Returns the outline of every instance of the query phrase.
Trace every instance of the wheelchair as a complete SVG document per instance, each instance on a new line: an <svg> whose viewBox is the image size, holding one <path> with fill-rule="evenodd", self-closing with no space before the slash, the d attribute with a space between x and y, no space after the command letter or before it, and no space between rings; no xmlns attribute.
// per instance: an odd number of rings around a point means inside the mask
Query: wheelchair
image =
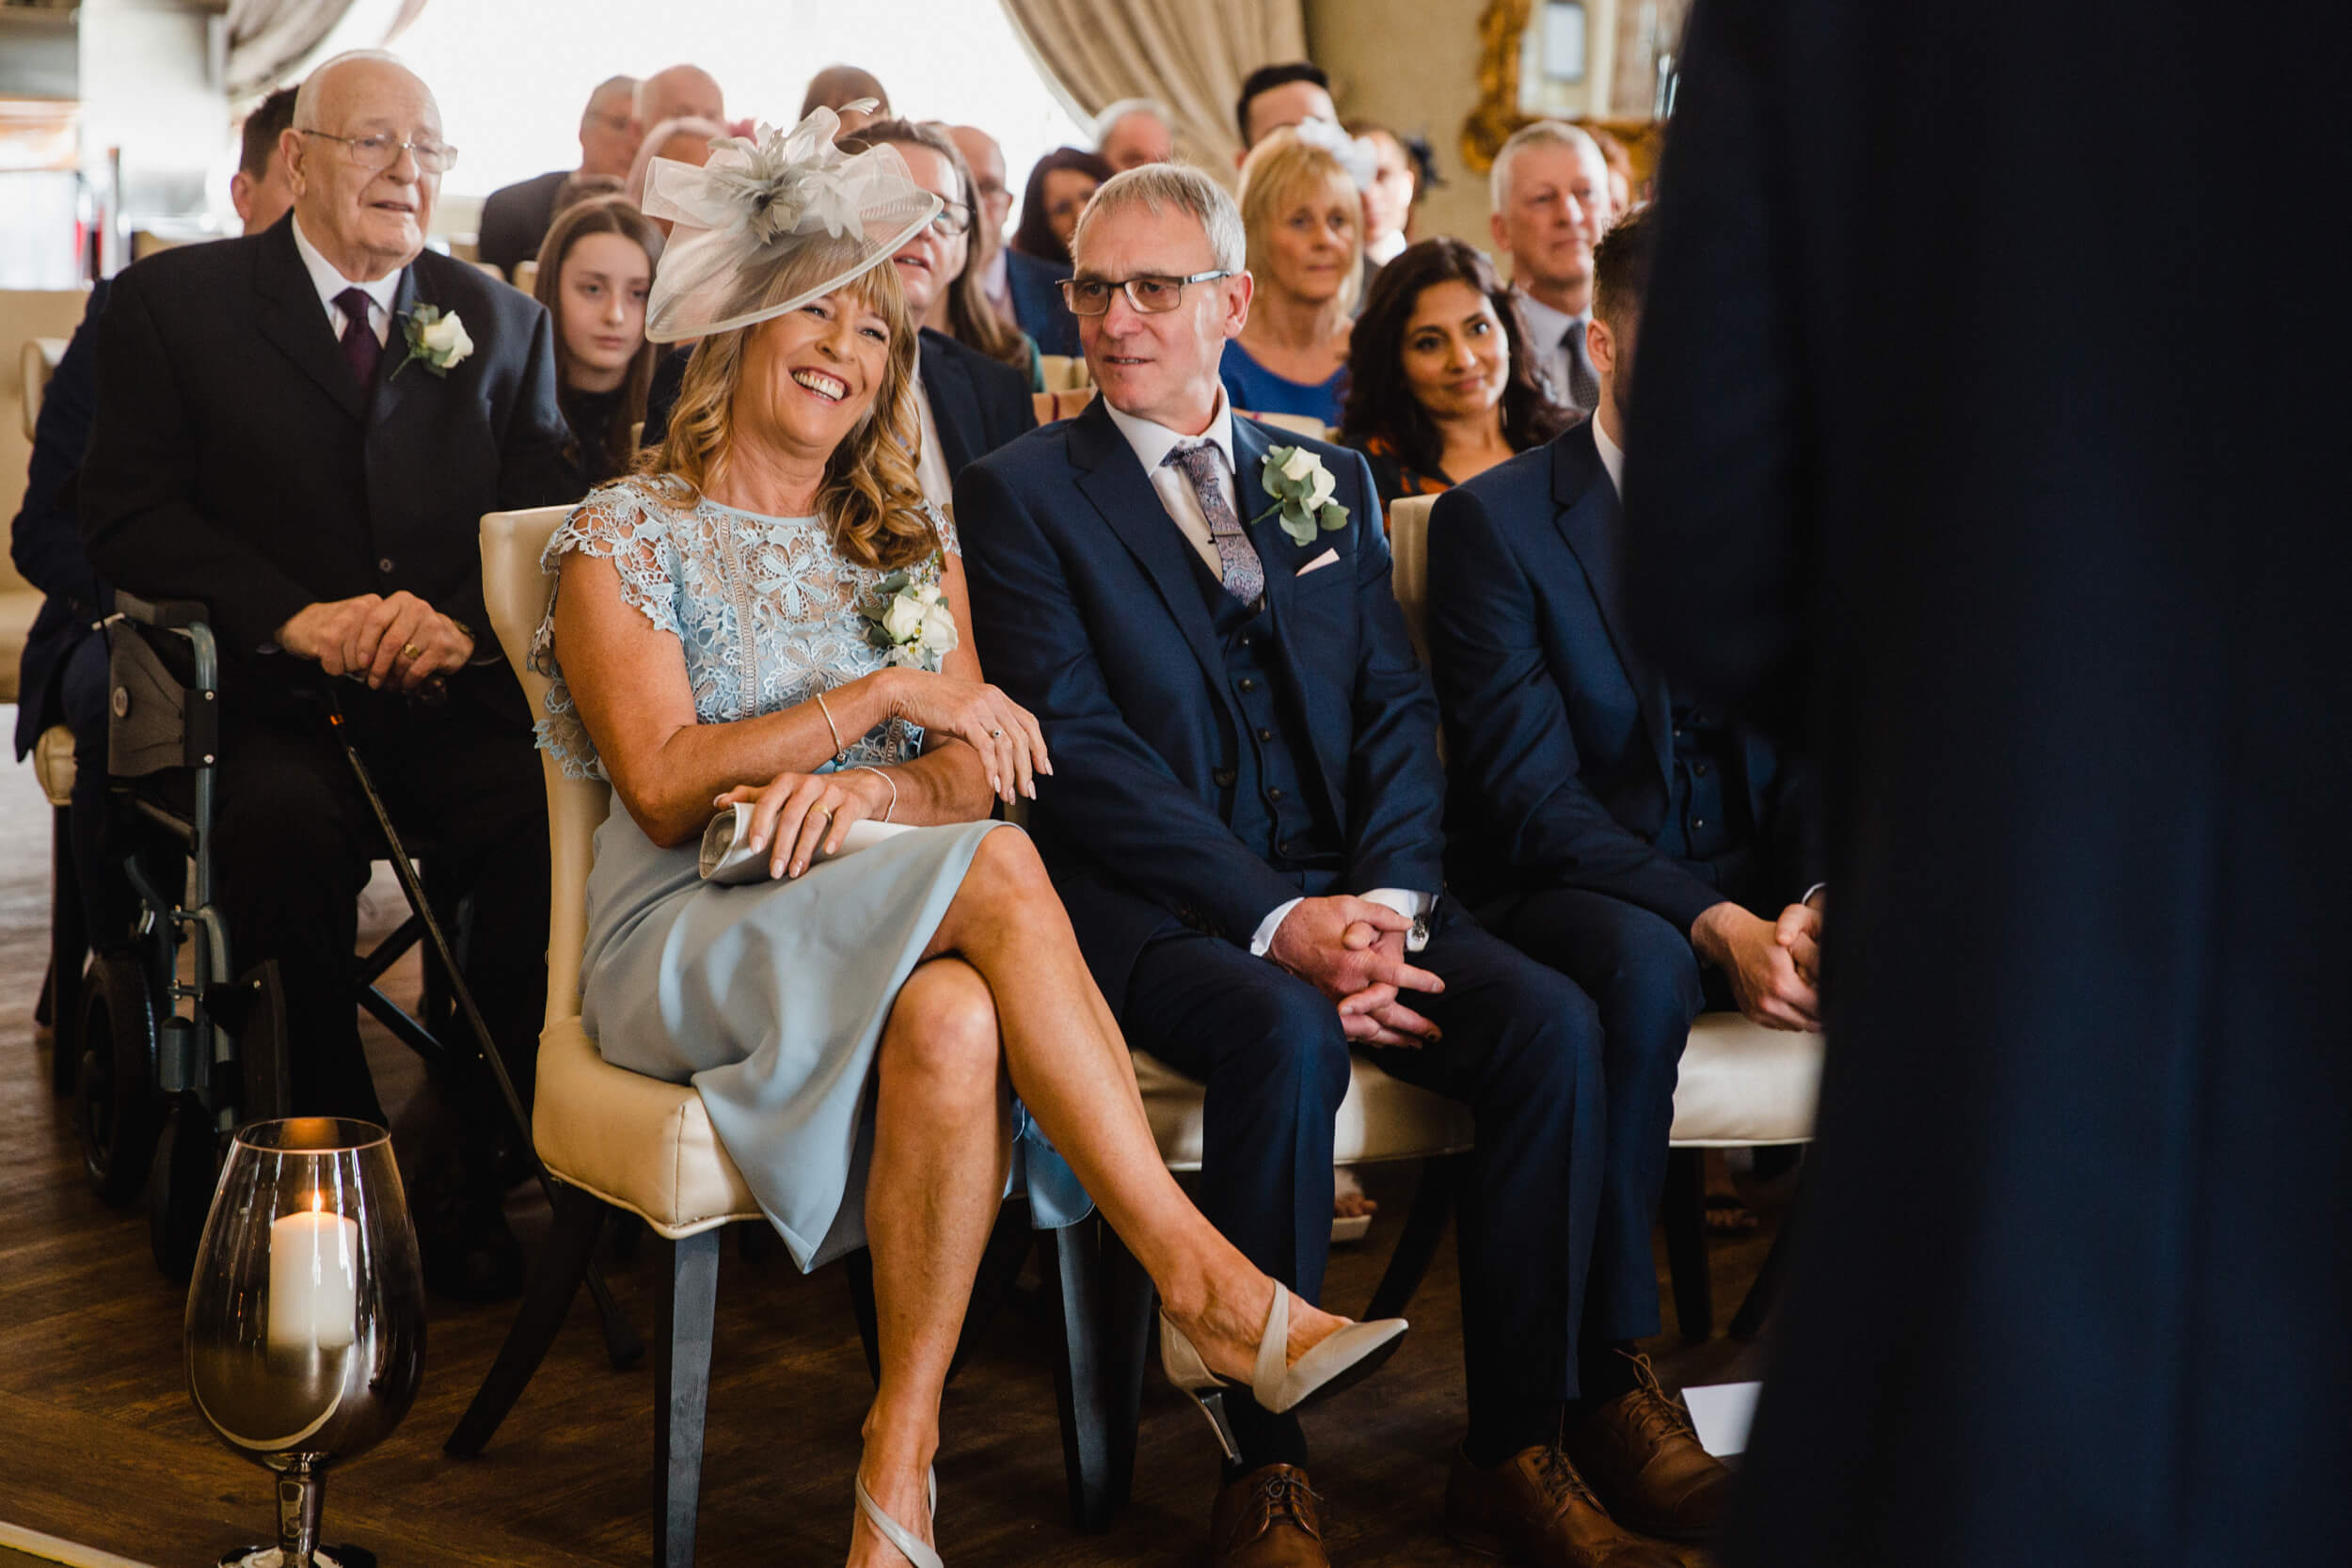
<svg viewBox="0 0 2352 1568"><path fill-rule="evenodd" d="M215 902L213 854L220 739L218 651L201 605L186 601L146 602L120 593L105 626L109 661L108 763L114 805L109 834L137 904L129 943L110 942L87 964L71 1037L79 1049L74 1114L87 1176L102 1200L122 1208L146 1196L151 1243L158 1268L176 1279L191 1269L227 1142L238 1126L289 1113L282 997L274 963L238 971L224 916ZM459 1059L451 1033L464 982L430 962L420 1018L384 993L382 977L407 952L431 937L453 967L469 936L469 899L456 902L457 942L449 944L379 802L378 815L411 905L408 919L360 960L357 1000L436 1070L453 1070Z"/></svg>

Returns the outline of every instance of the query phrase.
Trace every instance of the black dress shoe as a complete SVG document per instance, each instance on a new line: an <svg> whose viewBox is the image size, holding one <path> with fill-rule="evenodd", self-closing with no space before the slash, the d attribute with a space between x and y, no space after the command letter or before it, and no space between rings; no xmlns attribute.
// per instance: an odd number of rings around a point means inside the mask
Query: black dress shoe
<svg viewBox="0 0 2352 1568"><path fill-rule="evenodd" d="M463 1302L486 1303L512 1300L521 1293L525 1275L524 1255L501 1211L494 1205L476 1203L419 1212L414 1215L424 1281L429 1291Z"/></svg>

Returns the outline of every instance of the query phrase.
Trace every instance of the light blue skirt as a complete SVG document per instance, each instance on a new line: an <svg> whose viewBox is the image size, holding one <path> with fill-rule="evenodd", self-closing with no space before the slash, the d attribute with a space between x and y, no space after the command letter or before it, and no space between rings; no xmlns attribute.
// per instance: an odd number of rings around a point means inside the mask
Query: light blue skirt
<svg viewBox="0 0 2352 1568"><path fill-rule="evenodd" d="M649 841L617 800L596 836L583 963L582 1022L607 1060L630 1070L696 1087L718 1135L802 1269L809 1270L865 1244L864 1193L871 1140L875 1056L893 1002L933 936L987 832L1020 830L989 820L920 829L813 868L796 879L716 887L698 879L696 845L664 849ZM1016 1101L1012 1109L1016 1137L1008 1196L1025 1190L1039 1228L1058 1228L1086 1216L1091 1205L1076 1180Z"/></svg>

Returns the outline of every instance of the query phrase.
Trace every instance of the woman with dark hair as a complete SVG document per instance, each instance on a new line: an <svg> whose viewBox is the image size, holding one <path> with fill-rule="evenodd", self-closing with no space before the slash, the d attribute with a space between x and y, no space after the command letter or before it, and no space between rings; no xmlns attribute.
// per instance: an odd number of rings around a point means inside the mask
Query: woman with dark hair
<svg viewBox="0 0 2352 1568"><path fill-rule="evenodd" d="M614 196L575 203L558 212L540 247L534 294L551 317L559 375L558 401L573 436L572 456L587 487L594 487L627 472L634 458L634 427L645 418L648 388L660 349L645 337L645 306L662 241L659 230L638 208Z"/></svg>
<svg viewBox="0 0 2352 1568"><path fill-rule="evenodd" d="M1111 166L1097 154L1065 146L1041 157L1031 171L1021 203L1019 221L1006 251L1008 285L1018 322L1046 354L1074 357L1081 353L1076 322L1062 298L1059 283L1073 275L1068 244L1079 215L1096 187L1112 177Z"/></svg>
<svg viewBox="0 0 2352 1568"><path fill-rule="evenodd" d="M1366 453L1384 508L1405 495L1434 495L1556 435L1575 422L1576 413L1548 400L1537 379L1523 325L1489 261L1478 250L1457 239L1440 236L1410 245L1379 272L1352 335L1341 441Z"/></svg>

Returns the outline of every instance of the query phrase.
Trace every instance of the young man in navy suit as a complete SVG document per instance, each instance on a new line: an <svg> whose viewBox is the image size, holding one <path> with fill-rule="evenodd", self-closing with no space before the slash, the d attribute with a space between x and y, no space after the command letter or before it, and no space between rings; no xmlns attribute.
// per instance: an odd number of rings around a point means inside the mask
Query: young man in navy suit
<svg viewBox="0 0 2352 1568"><path fill-rule="evenodd" d="M1648 1400L1651 1381L1631 1342L1659 1332L1659 1305L1650 1238L1664 1172L1678 1055L1708 992L1772 1028L1818 1029L1816 974L1821 918L1805 777L1761 734L1672 689L1629 637L1618 576L1626 522L1618 499L1624 385L1632 356L1649 249L1649 218L1637 212L1599 244L1588 348L1601 388L1594 419L1441 496L1433 510L1429 549L1430 653L1450 746L1449 882L1498 935L1574 980L1597 1008L1603 1031L1608 1136L1599 1222L1580 1344L1589 1386L1633 1380L1622 1398ZM1711 1524L1721 1482L1661 1497L1613 1442L1613 1425L1588 1410L1567 1429L1567 1447L1618 1515L1653 1526ZM1686 1453L1692 1477L1713 1467Z"/></svg>
<svg viewBox="0 0 2352 1568"><path fill-rule="evenodd" d="M956 486L978 645L993 677L1041 721L1056 771L1041 782L1034 829L1102 988L1130 1041L1207 1085L1201 1208L1255 1261L1311 1301L1323 1283L1332 1199L1333 1117L1348 1085L1351 1044L1394 1074L1470 1105L1477 1147L1459 1220L1470 1432L1450 1465L1445 1513L1457 1538L1547 1563L1636 1567L1673 1560L1609 1518L1555 1446L1565 1404L1578 1394L1574 1334L1598 1203L1603 1146L1598 1018L1576 987L1441 903L1442 798L1435 705L1393 601L1379 510L1361 457L1233 418L1219 390L1218 355L1245 322L1252 291L1232 201L1198 169L1147 165L1104 183L1080 221L1070 301L1101 396L1081 417L1036 431L967 468ZM1241 1452L1212 1512L1212 1560L1232 1568L1327 1562L1296 1418L1261 1411L1237 1389L1227 1395ZM1275 448L1299 452L1294 480L1316 474L1317 515L1284 522L1267 489Z"/></svg>

